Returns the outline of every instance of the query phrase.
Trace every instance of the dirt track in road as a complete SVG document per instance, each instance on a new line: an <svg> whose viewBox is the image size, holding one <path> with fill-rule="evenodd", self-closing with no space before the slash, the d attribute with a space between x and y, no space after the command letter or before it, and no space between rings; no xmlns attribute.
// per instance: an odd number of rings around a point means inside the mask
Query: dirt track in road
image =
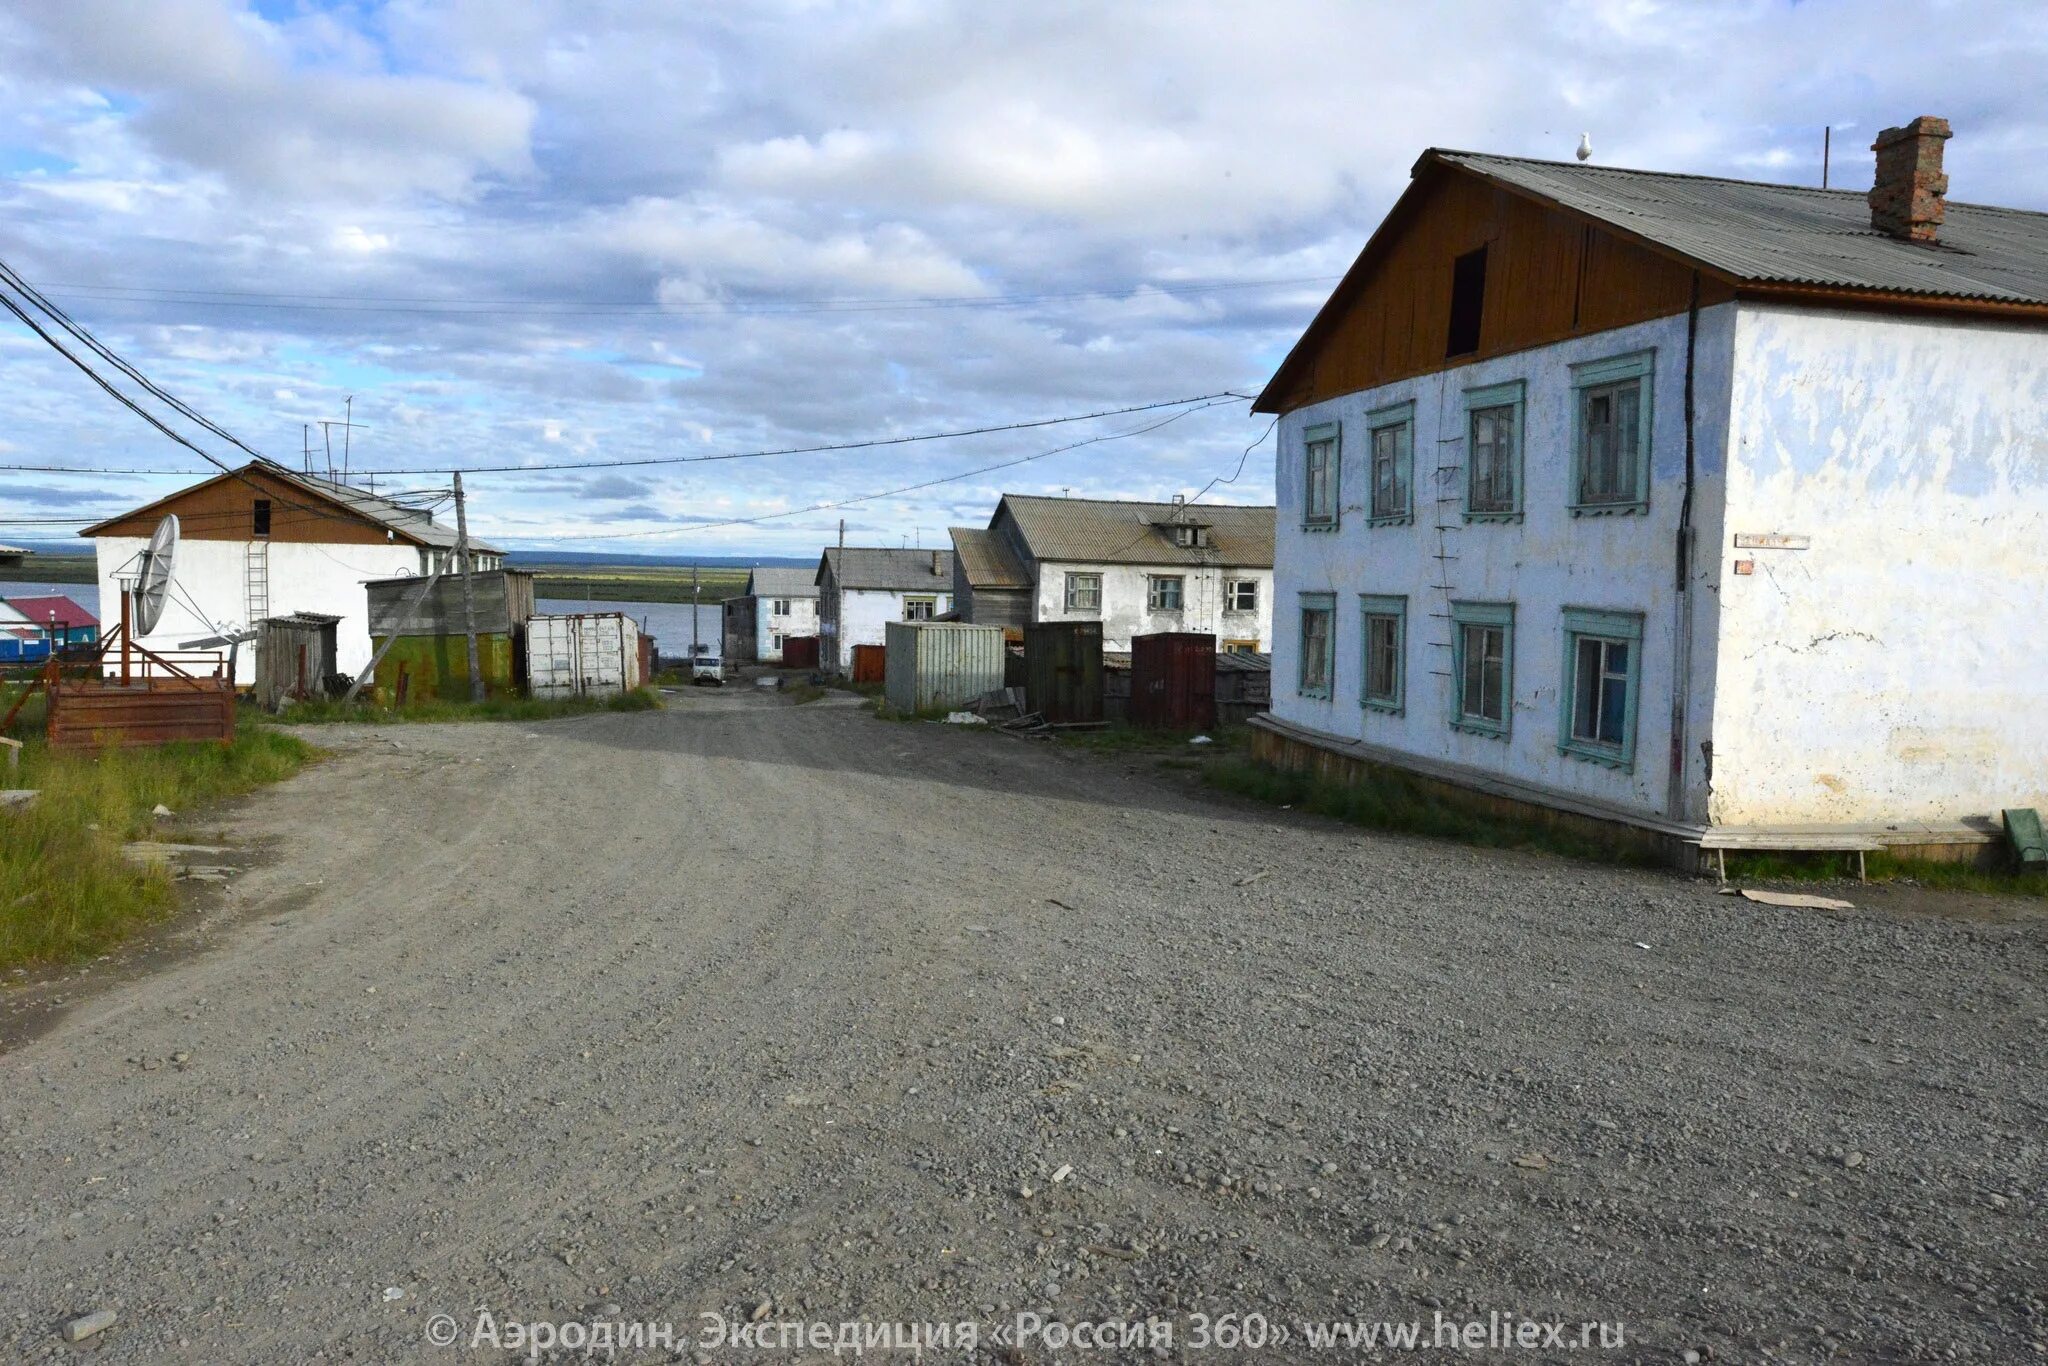
<svg viewBox="0 0 2048 1366"><path fill-rule="evenodd" d="M1625 1324L1623 1360L2028 1359L2042 1349L2047 926L1773 911L1670 878L1360 832L1190 793L1130 765L938 726L882 723L838 698L804 707L740 692L536 726L395 727L319 734L339 755L220 817L231 839L270 851L210 917L207 947L95 991L0 1059L0 1357L64 1358L63 1320L110 1307L121 1321L96 1340L105 1359L439 1361L428 1319L521 1321L666 1320L694 1348L706 1313L768 1322L1170 1319L1190 1359L1351 1360L1291 1341L1260 1354L1188 1350L1195 1314L1258 1313L1275 1322L1515 1315Z"/></svg>

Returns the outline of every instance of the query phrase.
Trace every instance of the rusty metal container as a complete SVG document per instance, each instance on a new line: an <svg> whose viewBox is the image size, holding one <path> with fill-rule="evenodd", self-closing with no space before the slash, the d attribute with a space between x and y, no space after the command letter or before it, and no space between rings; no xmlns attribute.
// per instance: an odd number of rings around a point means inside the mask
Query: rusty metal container
<svg viewBox="0 0 2048 1366"><path fill-rule="evenodd" d="M852 678L853 683L879 684L886 682L886 645L853 645Z"/></svg>
<svg viewBox="0 0 2048 1366"><path fill-rule="evenodd" d="M125 685L112 679L63 679L49 688L46 734L52 749L91 749L109 745L128 747L180 741L232 742L235 731L235 698L230 680L224 677L140 677Z"/></svg>
<svg viewBox="0 0 2048 1366"><path fill-rule="evenodd" d="M884 698L893 711L910 714L958 707L1003 686L1006 651L1001 628L960 623L926 622L888 622Z"/></svg>
<svg viewBox="0 0 2048 1366"><path fill-rule="evenodd" d="M1206 633L1175 632L1136 636L1132 641L1132 669L1128 719L1136 726L1177 731L1205 730L1215 726L1216 636Z"/></svg>
<svg viewBox="0 0 2048 1366"><path fill-rule="evenodd" d="M793 669L816 669L820 663L819 638L815 636L792 636L784 638L781 663L783 667Z"/></svg>
<svg viewBox="0 0 2048 1366"><path fill-rule="evenodd" d="M1102 626L1098 620L1031 623L1024 628L1024 682L1027 710L1039 713L1047 722L1093 724L1104 720Z"/></svg>

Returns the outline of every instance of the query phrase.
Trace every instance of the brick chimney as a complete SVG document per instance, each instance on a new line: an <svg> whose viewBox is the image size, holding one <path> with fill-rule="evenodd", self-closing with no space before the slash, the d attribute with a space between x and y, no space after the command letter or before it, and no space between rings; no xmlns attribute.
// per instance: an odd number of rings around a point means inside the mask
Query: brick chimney
<svg viewBox="0 0 2048 1366"><path fill-rule="evenodd" d="M1947 119L1921 115L1903 127L1884 129L1871 148L1876 154L1875 185L1867 196L1873 227L1900 240L1934 243L1944 216L1948 180L1942 170L1943 144L1952 134Z"/></svg>

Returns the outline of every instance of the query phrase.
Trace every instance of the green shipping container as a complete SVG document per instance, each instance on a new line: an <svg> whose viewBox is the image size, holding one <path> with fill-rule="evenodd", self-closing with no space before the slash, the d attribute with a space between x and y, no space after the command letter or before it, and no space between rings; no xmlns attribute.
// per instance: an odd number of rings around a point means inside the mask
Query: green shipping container
<svg viewBox="0 0 2048 1366"><path fill-rule="evenodd" d="M379 703L396 706L436 698L465 701L470 697L465 636L457 635L397 636L377 666L373 687ZM516 694L520 681L514 666L519 653L509 633L479 633L477 640L479 664L488 697Z"/></svg>

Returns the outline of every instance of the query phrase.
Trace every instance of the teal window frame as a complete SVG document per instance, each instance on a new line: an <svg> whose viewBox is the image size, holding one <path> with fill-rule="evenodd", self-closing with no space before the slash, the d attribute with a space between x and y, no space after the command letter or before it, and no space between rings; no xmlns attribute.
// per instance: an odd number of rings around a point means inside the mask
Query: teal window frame
<svg viewBox="0 0 2048 1366"><path fill-rule="evenodd" d="M1451 607L1452 635L1452 663L1449 720L1453 730L1506 740L1512 730L1515 641L1515 607L1511 602L1452 602ZM1502 716L1497 721L1482 714L1465 712L1466 628L1498 628L1502 634L1500 699Z"/></svg>
<svg viewBox="0 0 2048 1366"><path fill-rule="evenodd" d="M1651 494L1650 480L1654 422L1654 348L1572 366L1573 432L1570 508L1573 516L1610 516L1648 513ZM1636 496L1632 499L1590 501L1584 496L1588 464L1586 409L1595 392L1633 382L1638 385L1638 416L1635 449L1632 453Z"/></svg>
<svg viewBox="0 0 2048 1366"><path fill-rule="evenodd" d="M1361 684L1360 701L1363 709L1396 716L1404 714L1407 643L1407 597L1361 593ZM1372 694L1372 647L1373 623L1376 618L1391 618L1393 622L1393 662L1391 692L1380 695Z"/></svg>
<svg viewBox="0 0 2048 1366"><path fill-rule="evenodd" d="M1644 617L1642 613L1603 609L1567 607L1562 614L1562 661L1559 712L1558 751L1569 757L1624 771L1633 771L1641 690ZM1622 737L1618 745L1582 738L1575 734L1576 707L1579 693L1579 643L1589 640L1624 642L1629 645Z"/></svg>
<svg viewBox="0 0 2048 1366"><path fill-rule="evenodd" d="M1085 613L1100 615L1102 608L1103 575L1099 572L1077 571L1066 571L1064 579L1063 610L1072 613ZM1092 597L1092 601L1083 600Z"/></svg>
<svg viewBox="0 0 2048 1366"><path fill-rule="evenodd" d="M1303 473L1302 530L1312 532L1336 531L1341 523L1342 501L1342 440L1341 423L1325 423L1307 428L1303 435L1302 469ZM1316 513L1313 495L1316 477L1311 462L1312 449L1322 443L1328 443L1327 472L1327 510L1320 515Z"/></svg>
<svg viewBox="0 0 2048 1366"><path fill-rule="evenodd" d="M1414 456L1415 403L1411 400L1369 411L1366 416L1367 436L1365 448L1367 491L1366 507L1369 527L1410 525L1414 522L1415 490L1413 474ZM1380 432L1397 429L1401 432L1394 462L1402 493L1402 503L1399 509L1381 511L1378 502L1378 441Z"/></svg>
<svg viewBox="0 0 2048 1366"><path fill-rule="evenodd" d="M1465 390L1465 430L1466 442L1463 502L1463 520L1468 523L1520 523L1524 515L1525 484L1524 479L1526 439L1526 383L1522 379ZM1477 421L1480 414L1503 408L1511 410L1510 426L1513 445L1511 460L1512 496L1507 507L1475 508L1473 500L1474 479L1477 473Z"/></svg>
<svg viewBox="0 0 2048 1366"><path fill-rule="evenodd" d="M1334 593L1301 593L1299 597L1299 609L1297 618L1297 694L1303 697L1326 700L1333 696L1336 670L1337 624ZM1307 617L1311 611L1319 611L1327 617L1326 637L1323 650L1323 679L1314 685L1306 678L1307 650Z"/></svg>

